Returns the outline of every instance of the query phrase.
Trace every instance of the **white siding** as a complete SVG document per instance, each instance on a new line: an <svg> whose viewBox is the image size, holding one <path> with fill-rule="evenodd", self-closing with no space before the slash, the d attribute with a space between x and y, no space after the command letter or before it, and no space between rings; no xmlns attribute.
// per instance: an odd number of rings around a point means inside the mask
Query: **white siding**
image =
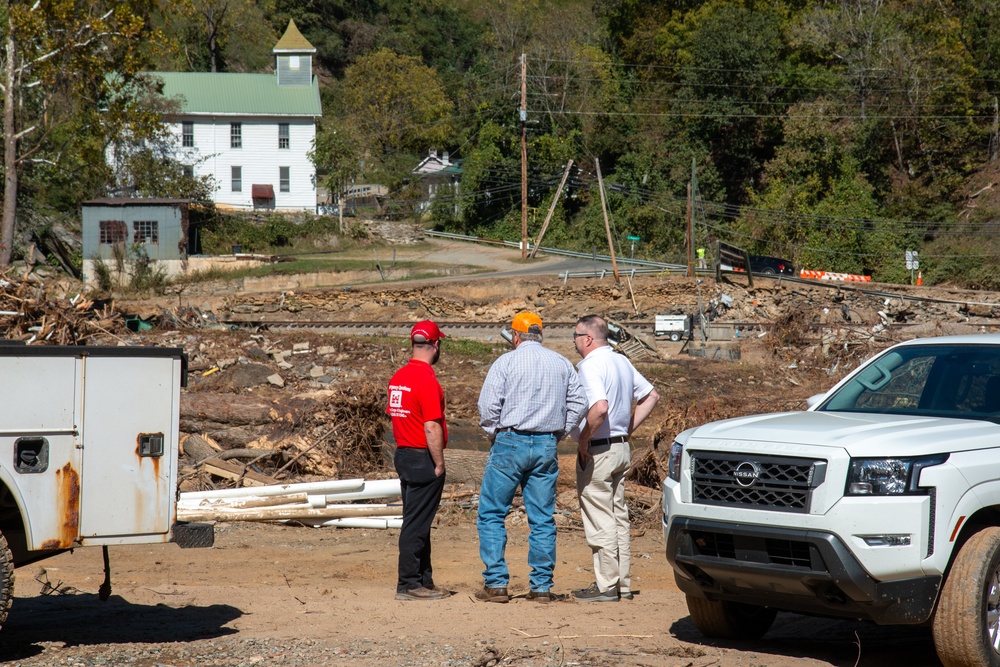
<svg viewBox="0 0 1000 667"><path fill-rule="evenodd" d="M193 116L180 119L170 124L170 129L176 138L180 160L187 164L193 164L195 176L211 175L216 181L215 201L217 205L248 210L253 208L252 185L270 184L274 192L274 206L276 210L316 210L315 168L306 155L312 148L316 130L313 118L214 117L210 118ZM194 121L194 148L180 148L182 141L182 124L183 120ZM242 123L242 148L230 148L230 125L233 121ZM234 165L242 167L242 192L231 192L231 169ZM286 149L278 149L279 123L288 123L290 146ZM279 167L290 167L290 192L280 192Z"/></svg>

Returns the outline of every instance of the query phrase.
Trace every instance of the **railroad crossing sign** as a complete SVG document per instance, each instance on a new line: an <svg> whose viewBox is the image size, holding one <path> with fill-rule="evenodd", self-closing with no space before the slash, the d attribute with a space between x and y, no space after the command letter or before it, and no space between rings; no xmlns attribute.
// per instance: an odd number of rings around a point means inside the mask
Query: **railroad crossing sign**
<svg viewBox="0 0 1000 667"><path fill-rule="evenodd" d="M919 262L918 251L907 250L905 253L905 258L906 268L910 270L919 270Z"/></svg>

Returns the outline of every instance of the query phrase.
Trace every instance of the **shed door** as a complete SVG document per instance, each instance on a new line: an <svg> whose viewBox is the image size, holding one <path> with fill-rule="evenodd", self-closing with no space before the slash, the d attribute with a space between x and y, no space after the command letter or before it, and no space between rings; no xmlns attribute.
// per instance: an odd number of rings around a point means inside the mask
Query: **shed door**
<svg viewBox="0 0 1000 667"><path fill-rule="evenodd" d="M152 357L85 357L84 362L84 399L82 436L84 444L81 504L81 537L86 538L124 537L168 533L173 517L177 453L176 444L180 363L177 359ZM162 453L155 453L158 445Z"/></svg>

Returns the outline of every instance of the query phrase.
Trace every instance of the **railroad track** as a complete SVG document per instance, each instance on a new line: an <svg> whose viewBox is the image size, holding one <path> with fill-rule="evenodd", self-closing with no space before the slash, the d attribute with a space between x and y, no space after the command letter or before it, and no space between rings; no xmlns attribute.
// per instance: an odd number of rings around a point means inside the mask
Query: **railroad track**
<svg viewBox="0 0 1000 667"><path fill-rule="evenodd" d="M359 332L377 331L389 334L407 335L412 324L408 322L360 321L289 320L255 319L231 319L221 322L231 327L256 329L261 328L289 330L305 330ZM451 332L487 332L497 335L510 322L479 322L435 320L438 325L447 334ZM575 328L575 321L558 322L554 321L543 324L545 331L567 331ZM626 326L630 330L652 333L654 324L651 320L644 322L631 322Z"/></svg>
<svg viewBox="0 0 1000 667"><path fill-rule="evenodd" d="M229 327L257 330L263 329L276 330L306 330L332 333L406 337L412 324L408 322L308 320L232 319L221 322ZM484 340L499 338L501 330L510 322L484 322L435 320L444 332L451 336ZM576 325L575 321L547 321L544 326L545 332L550 339L569 339ZM654 337L654 321L630 321L624 325L631 334L638 334L650 342ZM771 326L766 322L725 322L723 326L741 331L760 331Z"/></svg>
<svg viewBox="0 0 1000 667"><path fill-rule="evenodd" d="M322 320L297 320L251 319L228 319L220 322L232 328L286 330L304 330L406 337L412 324L408 322ZM470 338L489 338L499 335L508 322L487 322L435 320L445 333ZM709 326L730 328L741 332L762 331L772 328L773 323L766 321L712 321ZM837 329L855 329L859 331L871 329L869 324L840 322L835 324L814 323L810 328L816 332ZM552 321L544 323L546 334L555 332L558 337L567 336L575 327L575 321ZM641 320L624 323L628 331L650 337L654 336L654 321ZM1000 330L1000 323L981 322L973 325L992 330ZM920 323L892 323L892 328L904 329Z"/></svg>

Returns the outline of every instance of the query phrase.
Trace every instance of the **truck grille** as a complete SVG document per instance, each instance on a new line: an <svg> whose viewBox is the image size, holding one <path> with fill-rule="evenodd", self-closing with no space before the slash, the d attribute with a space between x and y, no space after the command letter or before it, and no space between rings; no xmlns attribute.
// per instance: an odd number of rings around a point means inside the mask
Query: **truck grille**
<svg viewBox="0 0 1000 667"><path fill-rule="evenodd" d="M808 542L773 538L759 539L748 536L697 530L690 533L694 551L697 555L727 560L737 560L744 562L763 563L788 567L808 569L817 569L822 562L817 553L813 553Z"/></svg>
<svg viewBox="0 0 1000 667"><path fill-rule="evenodd" d="M691 458L694 502L716 505L735 505L763 509L794 512L808 512L813 489L820 485L825 477L826 462L820 460L752 455L736 455L729 453L695 452Z"/></svg>

